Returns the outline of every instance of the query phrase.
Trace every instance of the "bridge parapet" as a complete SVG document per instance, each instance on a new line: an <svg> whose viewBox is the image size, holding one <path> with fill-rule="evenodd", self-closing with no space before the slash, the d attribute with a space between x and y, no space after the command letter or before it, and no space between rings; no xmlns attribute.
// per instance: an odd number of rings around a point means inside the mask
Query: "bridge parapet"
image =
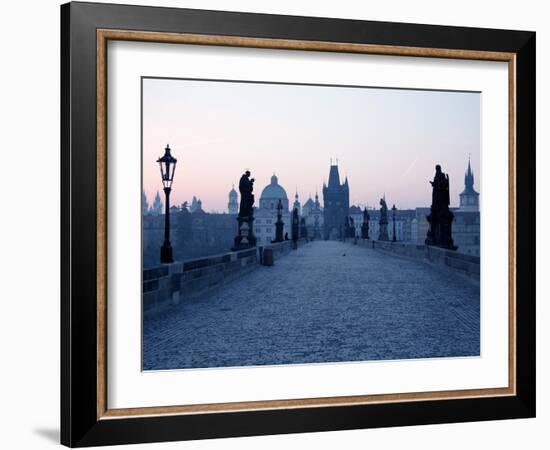
<svg viewBox="0 0 550 450"><path fill-rule="evenodd" d="M476 256L468 255L454 251L443 249L438 247L402 242L380 241L375 240L351 239L345 239L349 243L355 243L360 246L371 248L398 255L426 261L436 266L440 266L465 276L479 283L480 277L480 258Z"/></svg>
<svg viewBox="0 0 550 450"><path fill-rule="evenodd" d="M168 306L178 304L181 299L195 298L251 271L259 267L262 260L262 254L265 248L272 248L275 261L292 251L292 241L277 242L264 247L259 247L216 255L144 269L143 274L143 312L147 314L161 310ZM300 240L301 245L305 244L307 240Z"/></svg>

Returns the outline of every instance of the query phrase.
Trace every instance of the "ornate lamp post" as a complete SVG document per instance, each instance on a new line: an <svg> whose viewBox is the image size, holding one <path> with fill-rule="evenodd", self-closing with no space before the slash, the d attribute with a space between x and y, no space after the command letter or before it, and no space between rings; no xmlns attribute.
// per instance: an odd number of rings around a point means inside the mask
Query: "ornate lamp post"
<svg viewBox="0 0 550 450"><path fill-rule="evenodd" d="M392 208L393 229L393 236L392 241L395 242L396 242L396 220L395 213L397 209L396 208L395 203Z"/></svg>
<svg viewBox="0 0 550 450"><path fill-rule="evenodd" d="M165 220L164 241L161 250L161 263L174 263L172 252L172 249L170 241L170 220L169 216L170 212L170 206L169 199L177 161L178 160L171 155L171 150L168 144L165 149L165 154L156 161L159 163L163 188L165 195Z"/></svg>

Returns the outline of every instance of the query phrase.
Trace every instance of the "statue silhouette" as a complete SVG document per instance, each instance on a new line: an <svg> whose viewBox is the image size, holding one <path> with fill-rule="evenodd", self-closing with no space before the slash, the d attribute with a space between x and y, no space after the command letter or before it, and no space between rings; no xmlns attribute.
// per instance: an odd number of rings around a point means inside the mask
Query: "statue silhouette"
<svg viewBox="0 0 550 450"><path fill-rule="evenodd" d="M254 200L253 189L254 179L250 177L250 171L247 170L241 177L239 183L239 191L241 195L239 210L237 218L238 224L238 233L234 241L233 251L243 250L248 248L255 247L257 241L254 235L253 221L254 223L253 210Z"/></svg>
<svg viewBox="0 0 550 450"><path fill-rule="evenodd" d="M255 180L252 178L250 178L250 171L247 170L241 177L239 183L240 200L239 217L252 217L253 213L254 198L253 191L253 185Z"/></svg>
<svg viewBox="0 0 550 450"><path fill-rule="evenodd" d="M427 219L430 225L425 242L428 245L437 246L452 250L459 248L455 246L452 237L452 223L454 216L452 212L449 208L450 202L449 178L447 174L443 173L440 165L435 165L435 173L433 181L429 181L432 187L432 204Z"/></svg>
<svg viewBox="0 0 550 450"><path fill-rule="evenodd" d="M388 209L384 196L379 202L381 206L380 210L379 229L379 235L378 240L383 241L388 241L389 237L387 229L388 222L387 213Z"/></svg>

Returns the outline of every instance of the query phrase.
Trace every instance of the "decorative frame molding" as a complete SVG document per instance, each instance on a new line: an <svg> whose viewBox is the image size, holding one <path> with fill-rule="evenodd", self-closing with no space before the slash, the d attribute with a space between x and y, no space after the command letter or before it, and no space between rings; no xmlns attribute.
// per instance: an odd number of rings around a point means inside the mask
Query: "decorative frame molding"
<svg viewBox="0 0 550 450"><path fill-rule="evenodd" d="M535 151L535 33L526 32L373 22L85 3L71 3L62 6L62 89L61 98L62 134L62 315L61 319L62 351L62 444L76 446L327 430L522 417L533 417L535 413L535 288L534 177ZM509 63L509 383L507 388L262 401L122 409L109 409L107 404L106 329L107 232L106 225L107 84L106 79L107 40L118 40L300 50L502 61Z"/></svg>

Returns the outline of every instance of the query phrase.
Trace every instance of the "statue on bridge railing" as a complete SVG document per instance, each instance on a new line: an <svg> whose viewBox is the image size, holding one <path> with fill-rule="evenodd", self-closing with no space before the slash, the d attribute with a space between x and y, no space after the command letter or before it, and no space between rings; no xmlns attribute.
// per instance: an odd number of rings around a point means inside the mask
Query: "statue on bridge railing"
<svg viewBox="0 0 550 450"><path fill-rule="evenodd" d="M348 233L347 237L351 238L355 238L356 237L355 232L356 232L355 227L355 223L354 219L350 216L349 218L348 229Z"/></svg>
<svg viewBox="0 0 550 450"><path fill-rule="evenodd" d="M253 217L253 209L254 199L253 190L254 178L250 178L250 171L247 170L241 177L239 183L239 190L241 197L240 202L240 206L238 215L241 217Z"/></svg>
<svg viewBox="0 0 550 450"><path fill-rule="evenodd" d="M292 214L292 229L291 227L293 245L293 249L297 249L298 245L300 226L299 218L298 213L298 209L294 207Z"/></svg>
<svg viewBox="0 0 550 450"><path fill-rule="evenodd" d="M433 181L429 181L432 186L432 203L430 213L427 218L430 225L425 242L428 245L437 246L452 250L459 248L455 246L452 237L452 223L454 216L452 212L449 208L450 200L449 179L448 175L443 173L440 165L435 165L436 172Z"/></svg>
<svg viewBox="0 0 550 450"><path fill-rule="evenodd" d="M303 216L300 220L300 237L306 239L307 241L308 237L308 231L305 218Z"/></svg>
<svg viewBox="0 0 550 450"><path fill-rule="evenodd" d="M350 233L349 217L346 216L345 219L344 223L343 240L344 240L349 237Z"/></svg>
<svg viewBox="0 0 550 450"><path fill-rule="evenodd" d="M277 220L275 226L276 230L275 234L275 238L273 242L282 242L283 240L283 235L284 223L282 219L282 215L283 207L281 199L279 199L277 207Z"/></svg>
<svg viewBox="0 0 550 450"><path fill-rule="evenodd" d="M313 239L320 239L322 238L319 224L319 216L316 214L315 213L314 220Z"/></svg>
<svg viewBox="0 0 550 450"><path fill-rule="evenodd" d="M241 177L239 183L239 190L241 197L239 210L237 218L238 224L238 234L235 238L233 251L256 247L256 239L253 232L253 220L254 222L253 211L254 199L253 190L254 178L250 178L251 173L247 170Z"/></svg>
<svg viewBox="0 0 550 450"><path fill-rule="evenodd" d="M362 239L370 240L369 239L369 224L370 216L369 216L367 208L365 207L363 214L363 222L361 226L361 235Z"/></svg>
<svg viewBox="0 0 550 450"><path fill-rule="evenodd" d="M381 207L380 209L379 230L379 235L378 240L383 241L388 241L389 237L387 229L388 222L387 213L388 210L384 194L384 197L380 199L380 203Z"/></svg>

